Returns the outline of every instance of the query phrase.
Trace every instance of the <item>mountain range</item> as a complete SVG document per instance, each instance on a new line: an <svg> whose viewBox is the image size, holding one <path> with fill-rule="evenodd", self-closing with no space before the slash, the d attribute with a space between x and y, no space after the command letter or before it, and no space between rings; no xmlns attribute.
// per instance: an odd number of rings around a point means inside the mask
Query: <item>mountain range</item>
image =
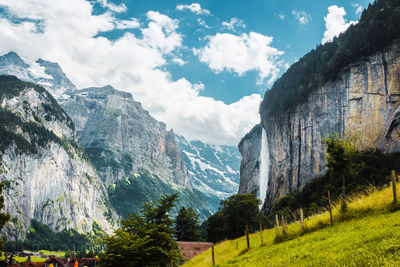
<svg viewBox="0 0 400 267"><path fill-rule="evenodd" d="M7 171L0 176L7 185L5 192L6 211L12 215L12 221L6 228L7 236L22 239L26 236L32 219L49 226L55 231L74 229L88 234L96 224L109 233L117 221L133 212L138 212L143 202L155 200L162 194L179 193L179 202L172 215L176 214L181 206L194 208L202 221L218 209L220 201L238 191L240 156L236 147L211 145L196 141L187 141L182 135L175 135L173 130L167 130L166 124L155 120L130 93L117 90L110 86L79 89L69 80L58 64L40 59L29 64L13 51L0 57L0 74L14 76L2 76L1 105L6 124L2 124L2 131L14 137L2 142L1 159ZM13 118L20 123L13 126L14 122L8 118ZM19 202L21 195L28 201ZM29 127L42 129L33 131ZM44 132L45 140L40 135Z"/></svg>

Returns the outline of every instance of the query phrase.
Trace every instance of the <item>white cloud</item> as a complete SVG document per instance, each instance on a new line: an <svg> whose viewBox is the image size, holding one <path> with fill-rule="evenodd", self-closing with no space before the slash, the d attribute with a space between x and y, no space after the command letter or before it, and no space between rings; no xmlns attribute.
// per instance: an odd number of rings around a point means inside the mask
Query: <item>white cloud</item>
<svg viewBox="0 0 400 267"><path fill-rule="evenodd" d="M311 14L305 13L307 12L297 10L293 10L292 13L295 16L299 23L304 25L309 23L310 21L311 23L312 17L311 19Z"/></svg>
<svg viewBox="0 0 400 267"><path fill-rule="evenodd" d="M210 29L210 26L206 24L206 23L203 19L199 18L197 18L197 22L202 26L208 29Z"/></svg>
<svg viewBox="0 0 400 267"><path fill-rule="evenodd" d="M363 9L364 9L363 6L357 3L351 3L351 5L355 8L356 8L355 14L356 13L358 15L362 13Z"/></svg>
<svg viewBox="0 0 400 267"><path fill-rule="evenodd" d="M232 17L229 22L224 21L223 23L222 21L222 26L232 31L236 31L237 28L246 28L246 27L245 23L241 20L235 17Z"/></svg>
<svg viewBox="0 0 400 267"><path fill-rule="evenodd" d="M185 65L186 63L183 59L176 57L175 56L172 60L173 62L181 66Z"/></svg>
<svg viewBox="0 0 400 267"><path fill-rule="evenodd" d="M247 96L232 104L227 105L220 101L198 95L204 87L203 83L193 84L184 78L173 80L170 74L161 68L166 64L166 57L175 58L182 46L182 37L178 32L179 22L155 11L147 12L147 22L142 22L141 37L127 31L118 40L109 40L98 33L110 31L129 23L120 21L110 12L93 16L92 2L81 0L34 0L18 1L0 0L0 6L7 9L7 13L14 18L30 18L40 21L42 30L37 32L37 25L33 22L26 21L18 23L13 20L0 17L0 55L13 50L31 62L41 58L59 63L70 79L80 88L92 86L102 86L109 84L120 90L131 92L136 100L142 102L143 106L157 119L166 122L167 126L185 134L190 139L197 139L211 143L236 145L242 136L255 124L259 122L258 108L262 97L258 95ZM130 27L137 26L132 18Z"/></svg>
<svg viewBox="0 0 400 267"><path fill-rule="evenodd" d="M323 39L322 40L323 45L325 43L333 40L333 38L339 36L342 32L346 31L349 26L358 22L356 21L352 21L348 22L343 18L346 14L345 8L334 5L329 7L328 8L328 14L324 17L326 30L325 30Z"/></svg>
<svg viewBox="0 0 400 267"><path fill-rule="evenodd" d="M134 18L129 19L131 20L125 20L117 21L116 24L116 28L119 29L129 29L140 28L140 24L138 20Z"/></svg>
<svg viewBox="0 0 400 267"><path fill-rule="evenodd" d="M282 20L284 20L285 19L285 15L282 13L281 13L277 16Z"/></svg>
<svg viewBox="0 0 400 267"><path fill-rule="evenodd" d="M117 5L116 5L107 1L108 0L97 0L102 6L114 12L118 13L125 12L127 9L126 5L122 3L123 4Z"/></svg>
<svg viewBox="0 0 400 267"><path fill-rule="evenodd" d="M253 32L248 33L250 34L235 35L227 33L217 33L216 35L208 37L209 41L207 45L200 49L194 49L194 54L198 56L201 62L206 63L214 72L218 73L225 70L234 72L241 76L247 71L256 70L259 74L259 83L263 82L265 78L270 77L269 82L272 82L276 77L279 71L279 66L278 57L284 53L275 48L270 46L274 38Z"/></svg>
<svg viewBox="0 0 400 267"><path fill-rule="evenodd" d="M193 3L189 5L185 5L181 4L177 5L176 9L181 11L186 10L188 10L192 12L197 14L198 15L209 15L210 13L210 11L206 9L202 9L200 4L196 3Z"/></svg>

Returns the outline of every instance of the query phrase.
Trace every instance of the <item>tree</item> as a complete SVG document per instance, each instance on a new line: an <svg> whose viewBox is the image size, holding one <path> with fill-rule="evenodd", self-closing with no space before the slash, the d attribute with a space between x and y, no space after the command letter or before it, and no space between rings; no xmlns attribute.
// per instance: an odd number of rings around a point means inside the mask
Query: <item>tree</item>
<svg viewBox="0 0 400 267"><path fill-rule="evenodd" d="M326 165L331 175L335 174L342 177L342 197L345 201L345 186L346 176L353 174L358 167L354 160L359 153L356 143L357 139L356 137L352 138L340 138L338 134L330 134L329 138L323 138L325 145L327 154L326 157Z"/></svg>
<svg viewBox="0 0 400 267"><path fill-rule="evenodd" d="M176 218L175 225L175 235L178 241L197 241L201 240L200 232L199 217L191 206L187 209L184 208L186 207L182 207L179 212L179 213Z"/></svg>
<svg viewBox="0 0 400 267"><path fill-rule="evenodd" d="M10 215L5 213L0 212L0 232L1 230L4 226L10 219ZM0 211L4 208L4 197L2 194L5 183L3 182L1 183L0 184ZM0 175L3 175L1 174L6 173L5 164L2 162L0 162ZM4 243L2 239L0 237L0 249L3 249L4 247Z"/></svg>
<svg viewBox="0 0 400 267"><path fill-rule="evenodd" d="M172 263L177 266L180 256L180 251L177 244L173 238L174 230L172 227L173 222L168 213L175 204L177 197L177 193L169 196L163 195L160 199L150 203L144 203L139 214L133 213L121 222L121 228L115 231L114 235L105 238L106 251L101 256L104 266L168 266Z"/></svg>
<svg viewBox="0 0 400 267"><path fill-rule="evenodd" d="M209 241L216 242L228 238L236 238L242 236L245 230L245 225L249 226L250 231L254 231L258 229L259 225L260 213L258 208L260 203L260 200L256 198L254 194L239 194L231 196L228 199L221 201L221 210L210 217L207 221L207 240Z"/></svg>

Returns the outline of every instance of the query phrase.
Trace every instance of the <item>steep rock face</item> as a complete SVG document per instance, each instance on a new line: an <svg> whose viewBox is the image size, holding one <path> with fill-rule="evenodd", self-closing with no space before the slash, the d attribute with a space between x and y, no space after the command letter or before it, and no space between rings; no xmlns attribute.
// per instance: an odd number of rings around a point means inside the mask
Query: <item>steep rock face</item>
<svg viewBox="0 0 400 267"><path fill-rule="evenodd" d="M266 131L268 140L270 160L269 184L264 209L267 213L275 200L294 190L302 187L307 181L326 172L324 144L321 139L331 133L338 133L342 136L350 137L357 136L359 149L376 148L386 152L393 152L400 151L400 130L399 126L400 110L399 106L400 94L400 51L399 42L394 42L391 46L347 67L341 71L338 79L327 83L310 96L305 104L299 105L293 113L283 114L268 118L261 113L262 125Z"/></svg>
<svg viewBox="0 0 400 267"><path fill-rule="evenodd" d="M103 230L111 232L111 225L106 216L115 218L115 213L108 208L108 198L103 183L77 142L72 121L58 105L52 96L40 86L20 81L13 76L0 76L0 128L2 139L0 143L0 162L5 167L6 173L0 174L1 181L7 183L4 191L5 203L5 211L10 214L12 219L6 228L7 237L21 240L25 235L33 219L50 226L55 231L72 228L86 233L91 231L93 223L97 223Z"/></svg>
<svg viewBox="0 0 400 267"><path fill-rule="evenodd" d="M258 124L244 137L241 140L238 146L239 151L242 156L242 160L240 166L240 177L239 194L249 193L253 193L259 196L260 163L261 141L261 137L262 129L260 124Z"/></svg>
<svg viewBox="0 0 400 267"><path fill-rule="evenodd" d="M77 91L61 98L59 103L70 116L76 125L78 137L80 141L98 169L107 185L114 183L124 177L136 172L141 168L149 170L167 182L190 188L191 185L187 174L187 170L180 151L175 141L173 131L167 131L165 124L156 120L146 111L142 108L141 104L133 100L131 94L115 90L110 86L99 88L89 88Z"/></svg>
<svg viewBox="0 0 400 267"><path fill-rule="evenodd" d="M178 193L179 199L177 206L172 212L172 216L176 215L180 207L193 207L199 215L202 220L206 218L212 214L201 193L195 189L193 189L182 154L176 142L173 130L167 131L165 124L154 119L147 111L142 108L141 104L133 100L131 94L116 90L110 86L99 88L88 88L63 95L59 100L60 104L76 124L78 137L91 160L95 165L107 187L111 203L115 208L118 214L124 217L133 212L138 212L144 202L152 201L159 198L161 194L169 194Z"/></svg>
<svg viewBox="0 0 400 267"><path fill-rule="evenodd" d="M0 57L0 74L13 75L24 81L29 81L40 85L44 87L56 98L60 96L65 92L72 91L76 89L75 85L68 79L58 64L40 59L30 65L23 61L19 55L14 52L10 52Z"/></svg>
<svg viewBox="0 0 400 267"><path fill-rule="evenodd" d="M205 197L208 206L213 213L217 211L220 205L220 201L238 192L238 185L240 178L239 174L240 156L236 147L230 146L221 146L206 144L199 141L188 141L182 136L176 135L176 139L181 150L189 172L189 176L193 184L193 187L202 193Z"/></svg>

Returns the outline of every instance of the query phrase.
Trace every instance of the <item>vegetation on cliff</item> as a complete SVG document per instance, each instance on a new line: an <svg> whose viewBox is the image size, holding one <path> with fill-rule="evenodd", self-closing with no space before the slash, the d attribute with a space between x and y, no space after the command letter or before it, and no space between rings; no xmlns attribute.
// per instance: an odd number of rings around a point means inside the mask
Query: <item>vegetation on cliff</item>
<svg viewBox="0 0 400 267"><path fill-rule="evenodd" d="M304 103L310 94L314 92L327 81L335 79L343 68L359 60L363 57L383 49L400 36L400 0L377 0L364 11L358 23L349 27L346 32L337 37L331 42L316 47L291 66L274 84L271 89L266 92L261 107L261 114L266 117L284 112L293 112L298 104Z"/></svg>
<svg viewBox="0 0 400 267"><path fill-rule="evenodd" d="M314 179L307 183L301 190L297 190L285 196L275 203L269 215L269 220L271 226L274 222L275 214L283 215L289 220L293 220L293 216L300 207L303 207L306 216L310 215L323 209L328 206L328 190L332 199L334 201L342 197L342 192L343 180L345 180L345 191L346 195L350 195L368 191L371 186L380 187L387 185L391 180L391 170L400 171L400 153L391 153L385 154L378 150L369 149L362 151L357 150L354 143L347 139L341 139L336 135L331 135L330 138L325 139L328 153L327 160L328 172L322 176Z"/></svg>

